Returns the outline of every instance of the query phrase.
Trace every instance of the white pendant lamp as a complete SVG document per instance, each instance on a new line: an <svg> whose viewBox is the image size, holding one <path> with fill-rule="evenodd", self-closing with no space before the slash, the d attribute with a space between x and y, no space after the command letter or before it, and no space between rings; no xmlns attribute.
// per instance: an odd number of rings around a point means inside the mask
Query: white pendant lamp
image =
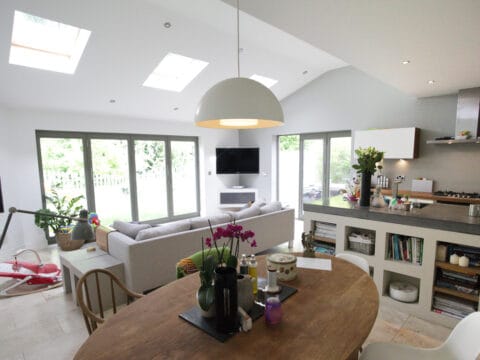
<svg viewBox="0 0 480 360"><path fill-rule="evenodd" d="M216 84L206 92L200 101L195 116L195 122L197 126L212 128L241 129L266 128L283 125L283 112L280 104L271 90L260 83L251 79L240 77L239 20L239 1L237 0L237 77L224 80Z"/></svg>

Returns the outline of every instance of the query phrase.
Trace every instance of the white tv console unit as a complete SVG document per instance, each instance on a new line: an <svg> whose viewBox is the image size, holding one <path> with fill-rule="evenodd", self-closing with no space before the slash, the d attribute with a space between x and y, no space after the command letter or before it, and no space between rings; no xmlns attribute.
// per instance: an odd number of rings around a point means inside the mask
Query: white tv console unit
<svg viewBox="0 0 480 360"><path fill-rule="evenodd" d="M256 201L258 193L257 189L251 188L245 188L235 187L222 190L219 192L218 205L221 208L237 208L241 207L250 202Z"/></svg>

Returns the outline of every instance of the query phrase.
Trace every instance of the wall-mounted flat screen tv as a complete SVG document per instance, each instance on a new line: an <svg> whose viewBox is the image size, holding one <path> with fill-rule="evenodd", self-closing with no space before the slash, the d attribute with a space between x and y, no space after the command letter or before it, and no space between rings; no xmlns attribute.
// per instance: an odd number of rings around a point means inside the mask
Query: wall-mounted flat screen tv
<svg viewBox="0 0 480 360"><path fill-rule="evenodd" d="M216 174L259 174L259 148L250 148L242 147L240 148L216 148Z"/></svg>

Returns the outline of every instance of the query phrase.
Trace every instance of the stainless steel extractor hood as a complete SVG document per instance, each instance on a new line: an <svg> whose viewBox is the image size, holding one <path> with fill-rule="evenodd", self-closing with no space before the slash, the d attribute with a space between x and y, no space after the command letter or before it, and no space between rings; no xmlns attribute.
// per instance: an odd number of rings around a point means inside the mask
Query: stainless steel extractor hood
<svg viewBox="0 0 480 360"><path fill-rule="evenodd" d="M455 136L458 136L462 131L466 130L470 131L471 137L474 138L480 136L480 129L479 125L480 115L480 88L463 89L459 91L457 105L457 114L455 128Z"/></svg>
<svg viewBox="0 0 480 360"><path fill-rule="evenodd" d="M455 135L450 137L448 136L427 141L427 144L443 144L466 143L480 143L480 87L475 88L465 89L460 90L458 94L457 109L455 128ZM461 134L468 130L470 135L468 139L462 139Z"/></svg>

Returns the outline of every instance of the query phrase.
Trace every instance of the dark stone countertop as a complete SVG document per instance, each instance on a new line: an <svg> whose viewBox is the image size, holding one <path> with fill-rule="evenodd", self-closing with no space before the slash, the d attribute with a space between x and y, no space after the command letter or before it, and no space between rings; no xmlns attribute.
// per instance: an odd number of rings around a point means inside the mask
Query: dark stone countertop
<svg viewBox="0 0 480 360"><path fill-rule="evenodd" d="M323 201L318 200L313 203L308 203L304 204L304 211L322 213L363 219L375 221L381 221L413 226L436 229L476 235L480 235L480 217L472 217L468 216L469 207L461 205L439 204L430 204L422 208L413 208L409 211L401 210L394 210L387 208L360 207L358 204L347 201L330 203L329 199Z"/></svg>

